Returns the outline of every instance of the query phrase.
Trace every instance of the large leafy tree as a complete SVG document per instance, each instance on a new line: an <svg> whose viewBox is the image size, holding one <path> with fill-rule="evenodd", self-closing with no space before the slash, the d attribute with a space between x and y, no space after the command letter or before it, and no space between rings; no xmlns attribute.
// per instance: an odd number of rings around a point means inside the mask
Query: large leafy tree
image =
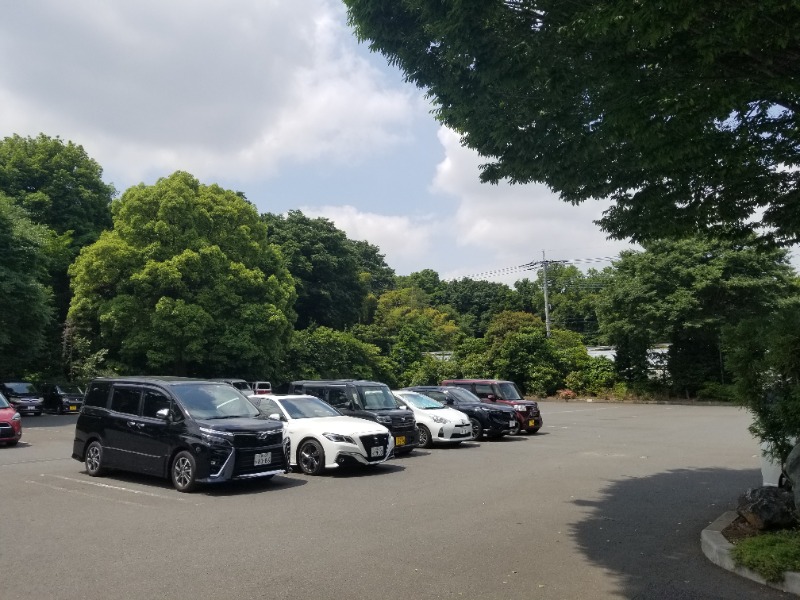
<svg viewBox="0 0 800 600"><path fill-rule="evenodd" d="M800 241L799 181L800 55L800 2L781 0L743 0L736 2L642 2L634 0L399 0L391 2L345 0L356 34L405 72L407 79L431 93L439 120L462 135L462 141L488 159L481 174L482 181L544 182L573 204L598 197L615 201L600 223L616 237L639 241L706 228L736 233L753 228L782 243Z"/></svg>
<svg viewBox="0 0 800 600"><path fill-rule="evenodd" d="M465 330L472 335L479 337L484 335L493 317L503 311L514 310L521 308L520 298L517 293L506 285L501 283L464 278L443 283L438 298L440 302L451 307L461 316L460 323Z"/></svg>
<svg viewBox="0 0 800 600"><path fill-rule="evenodd" d="M298 328L306 328L313 324L341 329L361 321L367 313L370 294L374 306L374 296L391 285L390 276L394 274L385 263L377 248L367 243L353 242L328 219L307 217L302 212L294 210L285 215L266 214L262 216L267 225L271 241L280 247L296 285L297 293Z"/></svg>
<svg viewBox="0 0 800 600"><path fill-rule="evenodd" d="M663 241L647 244L643 252L624 252L616 263L601 296L598 311L602 330L616 348L618 371L628 380L644 380L647 376L647 350L656 342L670 343L667 360L669 376L676 392L694 395L705 382L729 383L732 375L726 372L722 356L723 332L726 327L768 312L782 299L794 294L797 290L785 251L765 250L752 243L735 243L718 239L692 238L678 241Z"/></svg>
<svg viewBox="0 0 800 600"><path fill-rule="evenodd" d="M70 295L67 269L82 247L95 242L102 231L111 227L110 203L115 193L114 187L103 182L101 166L88 155L82 146L41 134L36 137L10 136L0 141L0 190L28 212L32 221L50 228L65 240L67 250L54 257L49 266L59 320L63 320L66 315Z"/></svg>
<svg viewBox="0 0 800 600"><path fill-rule="evenodd" d="M37 362L45 350L48 327L53 318L52 293L46 282L50 248L55 238L48 228L33 223L25 210L14 204L12 200L0 193L0 296L0 377L18 377L37 368Z"/></svg>
<svg viewBox="0 0 800 600"><path fill-rule="evenodd" d="M177 172L151 186L141 184L129 189L112 206L115 226L83 251L71 269L74 293L69 319L81 334L109 350L108 361L124 372L164 373L177 375L269 377L275 374L292 330L294 293L292 281L276 248L267 241L266 227L252 205L239 195L215 185L203 185L187 172Z"/></svg>

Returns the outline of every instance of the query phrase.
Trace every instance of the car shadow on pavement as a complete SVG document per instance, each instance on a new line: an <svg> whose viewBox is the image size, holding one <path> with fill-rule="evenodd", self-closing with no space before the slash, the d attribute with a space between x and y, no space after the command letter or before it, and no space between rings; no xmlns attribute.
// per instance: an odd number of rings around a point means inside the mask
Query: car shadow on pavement
<svg viewBox="0 0 800 600"><path fill-rule="evenodd" d="M165 478L130 472L113 470L97 480L110 485L117 485L132 484L145 486L151 488L153 492L160 491L179 494L188 498L193 495L220 496L231 496L243 494L264 493L305 485L306 482L288 475L277 475L270 479L258 478L199 485L194 492L184 495L174 489L170 481ZM85 471L81 471L83 475L87 475Z"/></svg>
<svg viewBox="0 0 800 600"><path fill-rule="evenodd" d="M371 477L375 477L394 473L404 471L406 467L396 464L384 463L369 466L361 465L343 466L328 472L327 475L337 478L348 478Z"/></svg>
<svg viewBox="0 0 800 600"><path fill-rule="evenodd" d="M23 438L27 429L39 429L57 427L61 427L67 424L74 427L77 420L77 414L68 414L62 415L48 414L44 414L40 416L27 415L22 417L22 421Z"/></svg>
<svg viewBox="0 0 800 600"><path fill-rule="evenodd" d="M571 535L582 553L593 563L618 575L621 597L631 599L752 599L787 598L783 594L732 574L713 564L703 555L700 544L701 531L724 512L735 509L738 497L749 488L760 485L760 473L755 470L699 469L682 469L645 477L611 482L598 500L574 500L575 504L592 510L586 518L572 528Z"/></svg>

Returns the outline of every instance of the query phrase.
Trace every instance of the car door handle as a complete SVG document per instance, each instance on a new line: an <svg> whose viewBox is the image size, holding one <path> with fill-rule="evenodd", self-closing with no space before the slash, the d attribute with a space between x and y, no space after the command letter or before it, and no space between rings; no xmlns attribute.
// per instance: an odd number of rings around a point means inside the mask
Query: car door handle
<svg viewBox="0 0 800 600"><path fill-rule="evenodd" d="M141 429L144 427L144 423L138 423L134 421L129 421L128 420L127 425L132 428L137 428Z"/></svg>

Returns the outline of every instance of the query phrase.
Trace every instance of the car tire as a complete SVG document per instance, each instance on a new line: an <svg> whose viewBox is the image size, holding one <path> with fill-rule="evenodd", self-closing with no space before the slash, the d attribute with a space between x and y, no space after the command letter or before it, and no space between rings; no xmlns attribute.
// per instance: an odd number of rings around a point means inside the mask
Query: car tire
<svg viewBox="0 0 800 600"><path fill-rule="evenodd" d="M410 454L413 450L415 446L410 446L412 447L405 447L401 449L395 449L395 451L394 451L396 455L402 455L402 456Z"/></svg>
<svg viewBox="0 0 800 600"><path fill-rule="evenodd" d="M433 444L430 430L423 424L418 425L419 437L419 446L423 448L431 448Z"/></svg>
<svg viewBox="0 0 800 600"><path fill-rule="evenodd" d="M173 485L177 491L185 493L190 492L197 488L196 473L196 462L193 456L190 452L184 450L177 453L171 464L170 471L170 477Z"/></svg>
<svg viewBox="0 0 800 600"><path fill-rule="evenodd" d="M59 415L63 415L65 412L63 406L63 404L59 404L58 409L57 407L56 413Z"/></svg>
<svg viewBox="0 0 800 600"><path fill-rule="evenodd" d="M541 428L542 427L537 427L529 431L530 434L536 434Z"/></svg>
<svg viewBox="0 0 800 600"><path fill-rule="evenodd" d="M310 475L319 475L325 470L325 457L324 450L318 441L311 439L301 443L297 451L297 463L303 473Z"/></svg>
<svg viewBox="0 0 800 600"><path fill-rule="evenodd" d="M102 444L96 440L90 443L86 449L84 460L87 474L93 477L102 476L106 470L103 464L104 459L103 458L104 450Z"/></svg>
<svg viewBox="0 0 800 600"><path fill-rule="evenodd" d="M470 418L471 428L472 426L473 440L475 441L479 441L483 434L483 426L478 419L474 418Z"/></svg>

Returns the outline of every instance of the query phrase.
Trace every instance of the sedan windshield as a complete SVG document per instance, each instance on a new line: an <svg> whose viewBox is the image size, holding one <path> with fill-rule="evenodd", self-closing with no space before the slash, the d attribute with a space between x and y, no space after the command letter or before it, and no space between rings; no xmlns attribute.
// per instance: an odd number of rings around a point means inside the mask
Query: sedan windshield
<svg viewBox="0 0 800 600"><path fill-rule="evenodd" d="M307 398L281 399L279 402L291 419L318 418L341 416L341 413L326 403L316 398L309 397Z"/></svg>
<svg viewBox="0 0 800 600"><path fill-rule="evenodd" d="M522 398L515 384L510 382L504 382L497 384L500 391L499 397L506 400L518 400L522 399Z"/></svg>
<svg viewBox="0 0 800 600"><path fill-rule="evenodd" d="M399 406L387 386L364 386L358 388L360 391L364 408L369 410L376 409L395 409Z"/></svg>
<svg viewBox="0 0 800 600"><path fill-rule="evenodd" d="M465 389L456 387L452 387L447 391L452 395L459 399L459 401L466 403L479 403L481 402L480 398L471 392Z"/></svg>
<svg viewBox="0 0 800 600"><path fill-rule="evenodd" d="M259 416L259 411L237 390L228 384L220 383L194 383L175 386L173 390L183 406L189 414L198 419L221 419L243 417L253 418Z"/></svg>
<svg viewBox="0 0 800 600"><path fill-rule="evenodd" d="M429 410L440 409L444 407L442 404L425 395L413 392L399 392L398 395L402 400L412 407L424 410Z"/></svg>
<svg viewBox="0 0 800 600"><path fill-rule="evenodd" d="M5 386L15 393L22 394L36 394L37 392L36 388L31 383L23 382L10 382L5 384Z"/></svg>

